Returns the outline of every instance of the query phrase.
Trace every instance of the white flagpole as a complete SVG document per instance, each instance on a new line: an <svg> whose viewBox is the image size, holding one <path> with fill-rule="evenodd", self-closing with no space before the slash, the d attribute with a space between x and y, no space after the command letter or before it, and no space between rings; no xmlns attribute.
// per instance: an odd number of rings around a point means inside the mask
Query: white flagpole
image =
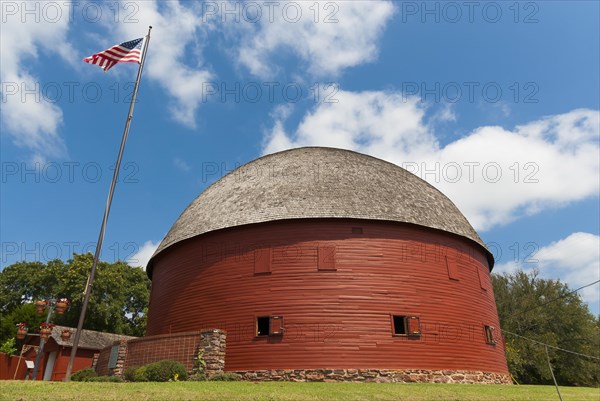
<svg viewBox="0 0 600 401"><path fill-rule="evenodd" d="M77 351L92 287L96 269L99 259L105 231L114 192L120 168L121 161L128 136L138 89L143 69L150 38L150 34L152 27L150 25L147 36L144 39L143 49L137 76L128 113L112 180L108 196L103 219L91 269L84 292L84 298L76 332L74 336L72 348L69 361L65 375L64 381L70 381L73 365Z"/></svg>

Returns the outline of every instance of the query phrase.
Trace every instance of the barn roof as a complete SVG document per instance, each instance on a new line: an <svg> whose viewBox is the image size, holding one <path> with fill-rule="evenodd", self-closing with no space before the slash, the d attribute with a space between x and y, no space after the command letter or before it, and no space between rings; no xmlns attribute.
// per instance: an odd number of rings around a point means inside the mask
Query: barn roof
<svg viewBox="0 0 600 401"><path fill-rule="evenodd" d="M107 346L112 345L116 340L125 339L127 340L137 338L135 337L111 333L101 332L83 329L80 336L78 347L88 349L99 350ZM67 347L73 347L74 336L77 329L69 327L56 325L52 329L51 336L56 342L59 345ZM63 340L61 335L64 330L71 331L71 335L68 339Z"/></svg>
<svg viewBox="0 0 600 401"><path fill-rule="evenodd" d="M239 167L210 186L195 199L183 212L162 241L149 262L147 271L151 275L152 260L167 248L179 242L208 232L242 225L292 219L321 218L354 218L409 223L453 233L473 241L483 247L492 266L493 257L477 233L456 206L443 194L425 181L397 165L370 156L347 150L321 147L303 147L284 151L264 156Z"/></svg>

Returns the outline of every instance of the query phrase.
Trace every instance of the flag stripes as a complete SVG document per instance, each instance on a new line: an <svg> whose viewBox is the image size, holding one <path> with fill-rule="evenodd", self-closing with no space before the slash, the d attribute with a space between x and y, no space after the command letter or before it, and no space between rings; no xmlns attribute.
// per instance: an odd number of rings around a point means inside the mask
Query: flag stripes
<svg viewBox="0 0 600 401"><path fill-rule="evenodd" d="M108 49L92 55L83 59L83 61L90 64L97 65L106 72L116 64L121 63L134 62L141 63L143 39L145 38L139 38L116 45Z"/></svg>

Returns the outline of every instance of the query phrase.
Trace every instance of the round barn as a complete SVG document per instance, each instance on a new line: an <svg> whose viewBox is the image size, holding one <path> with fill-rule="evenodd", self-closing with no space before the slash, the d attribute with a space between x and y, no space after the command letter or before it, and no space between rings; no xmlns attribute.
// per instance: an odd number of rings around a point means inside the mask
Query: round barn
<svg viewBox="0 0 600 401"><path fill-rule="evenodd" d="M219 327L227 332L225 370L239 373L251 380L342 380L510 383L490 276L494 261L491 253L461 212L447 197L425 181L398 166L373 157L342 149L305 147L264 156L234 170L210 186L188 206L169 231L148 264L147 271L153 282L146 335L172 334Z"/></svg>

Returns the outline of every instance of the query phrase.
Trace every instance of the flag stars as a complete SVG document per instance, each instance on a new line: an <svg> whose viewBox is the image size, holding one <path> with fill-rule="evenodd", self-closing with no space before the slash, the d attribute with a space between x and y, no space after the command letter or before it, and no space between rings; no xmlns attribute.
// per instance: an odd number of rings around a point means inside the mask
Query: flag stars
<svg viewBox="0 0 600 401"><path fill-rule="evenodd" d="M142 47L141 46L141 45L143 38L139 38L141 39L138 39L126 42L120 45L127 48L129 49L138 48Z"/></svg>

